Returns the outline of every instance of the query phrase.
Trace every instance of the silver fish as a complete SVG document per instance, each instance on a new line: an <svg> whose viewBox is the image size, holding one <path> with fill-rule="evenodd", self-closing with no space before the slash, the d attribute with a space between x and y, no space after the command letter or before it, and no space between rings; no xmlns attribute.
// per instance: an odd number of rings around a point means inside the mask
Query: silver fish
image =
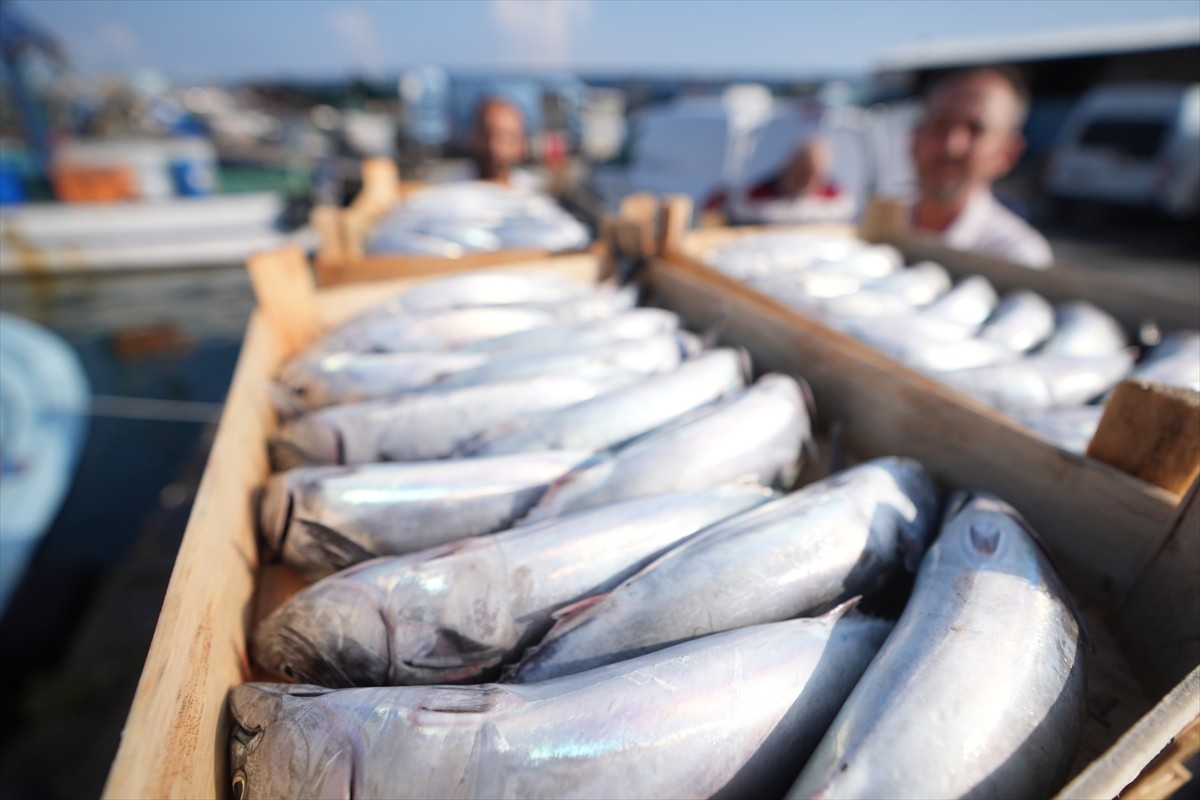
<svg viewBox="0 0 1200 800"><path fill-rule="evenodd" d="M612 587L655 556L711 524L769 500L772 494L762 487L739 487L658 496L615 504L502 533L465 540L400 557L379 559L339 572L306 588L259 625L253 639L253 655L258 664L290 679L333 687L473 682L488 677L545 634L557 608Z"/></svg>
<svg viewBox="0 0 1200 800"><path fill-rule="evenodd" d="M296 407L310 410L332 405L391 397L432 386L453 375L472 370L489 362L489 356L482 353L448 352L360 353L340 352L327 355L297 357L287 363L281 371L278 380L281 396Z"/></svg>
<svg viewBox="0 0 1200 800"><path fill-rule="evenodd" d="M1083 357L1094 356L1104 356L1123 350L1128 344L1127 336L1117 321L1110 315L1090 303L1075 301L1059 305L1056 309L1056 329L1054 334L1045 344L1039 352L1052 355Z"/></svg>
<svg viewBox="0 0 1200 800"><path fill-rule="evenodd" d="M1132 371L1131 376L1166 384L1184 387L1200 391L1200 332L1192 331L1180 331L1168 335L1157 345L1149 353Z"/></svg>
<svg viewBox="0 0 1200 800"><path fill-rule="evenodd" d="M877 330L859 330L860 338L885 354L915 369L942 374L950 371L992 365L1001 365L1019 358L1019 353L1001 344L976 338L967 338L955 340L913 336L891 337L882 334Z"/></svg>
<svg viewBox="0 0 1200 800"><path fill-rule="evenodd" d="M978 329L993 312L997 305L998 297L990 282L981 276L973 275L965 278L950 290L922 309L923 313L942 317L972 328Z"/></svg>
<svg viewBox="0 0 1200 800"><path fill-rule="evenodd" d="M848 237L822 237L804 233L773 232L748 236L706 254L704 260L722 272L741 279L764 276L809 267L815 260L840 261L861 248L862 244Z"/></svg>
<svg viewBox="0 0 1200 800"><path fill-rule="evenodd" d="M558 318L550 311L514 305L453 309L432 314L402 315L379 321L363 332L361 340L367 351L388 352L423 350L452 350L487 339L549 326L557 322Z"/></svg>
<svg viewBox="0 0 1200 800"><path fill-rule="evenodd" d="M507 351L535 351L604 344L613 342L647 338L662 334L669 334L679 330L679 317L672 312L655 308L637 308L599 320L559 322L553 325L478 341L462 349L473 352L496 353Z"/></svg>
<svg viewBox="0 0 1200 800"><path fill-rule="evenodd" d="M558 480L527 518L534 521L621 500L668 492L705 488L744 479L787 487L796 479L802 448L811 441L811 426L801 388L792 377L771 373L740 393L694 412L613 452L600 455Z"/></svg>
<svg viewBox="0 0 1200 800"><path fill-rule="evenodd" d="M973 797L1040 798L1052 795L1067 777L1081 732L1085 703L1085 662L1080 631L1068 593L1024 522L1011 507L993 498L976 497L951 516L921 566L912 596L895 629L851 695L790 793L789 798Z"/></svg>
<svg viewBox="0 0 1200 800"><path fill-rule="evenodd" d="M1063 449L1081 455L1085 453L1097 429L1104 410L1104 405L1085 405L1060 408L1053 408L1021 415L1017 418L1021 423Z"/></svg>
<svg viewBox="0 0 1200 800"><path fill-rule="evenodd" d="M826 256L818 256L811 266L818 266L824 263L865 278L880 278L902 269L904 265L903 255L890 244L860 246L841 258L830 258Z"/></svg>
<svg viewBox="0 0 1200 800"><path fill-rule="evenodd" d="M615 446L660 427L681 416L742 389L751 371L748 356L742 351L717 348L685 362L673 371L654 376L583 402L546 413L525 417L494 429L464 449L465 455L492 455L560 449L601 450Z"/></svg>
<svg viewBox="0 0 1200 800"><path fill-rule="evenodd" d="M597 369L647 375L675 369L685 357L699 351L699 340L685 330L671 334L662 334L643 339L611 342L603 344L572 347L556 350L525 352L503 352L489 358L486 354L464 353L457 354L483 358L484 362L471 369L463 370L438 382L439 388L445 389L519 378L559 374L574 374L583 369Z"/></svg>
<svg viewBox="0 0 1200 800"><path fill-rule="evenodd" d="M380 555L400 555L462 538L494 532L509 527L533 506L553 481L587 457L587 453L562 451L550 453L486 458L343 467L300 467L270 478L260 505L260 529L269 555L280 557L311 580Z"/></svg>
<svg viewBox="0 0 1200 800"><path fill-rule="evenodd" d="M1029 351L1046 341L1055 331L1055 314L1053 306L1038 294L1027 290L1018 290L1005 295L979 333L979 338L999 343L1021 352Z"/></svg>
<svg viewBox="0 0 1200 800"><path fill-rule="evenodd" d="M553 303L580 298L593 292L593 286L565 275L546 270L485 270L453 275L425 282L391 299L386 305L388 313L433 311L472 306L542 303Z"/></svg>
<svg viewBox="0 0 1200 800"><path fill-rule="evenodd" d="M1134 359L1128 351L1118 351L1105 356L1089 357L1065 357L1038 354L1005 363L939 373L938 378L949 386L977 398L982 402L1007 413L1027 412L1051 408L1081 405L1103 394L1116 385L1130 370Z"/></svg>
<svg viewBox="0 0 1200 800"><path fill-rule="evenodd" d="M579 322L605 319L619 313L631 310L638 302L638 288L634 283L619 287L603 285L586 295L564 301L529 302L522 305L526 308L553 312L562 322L575 321Z"/></svg>
<svg viewBox="0 0 1200 800"><path fill-rule="evenodd" d="M778 796L786 787L889 632L892 624L840 609L821 618L795 620L722 633L591 672L541 684L371 688L335 690L285 684L246 684L231 691L230 773L234 800L342 797L369 798L616 798L745 797Z"/></svg>
<svg viewBox="0 0 1200 800"><path fill-rule="evenodd" d="M510 680L526 684L570 674L657 650L669 644L720 631L810 614L852 597L876 590L904 566L913 573L937 528L940 505L934 481L916 461L886 457L855 467L712 527L668 553L606 595L592 597L567 610L541 643L522 660Z"/></svg>
<svg viewBox="0 0 1200 800"><path fill-rule="evenodd" d="M872 291L899 295L908 304L915 307L929 304L950 290L952 283L950 276L942 266L932 261L923 261L908 268L900 270L871 282L868 287Z"/></svg>
<svg viewBox="0 0 1200 800"><path fill-rule="evenodd" d="M582 372L579 377L568 375L521 378L442 391L422 391L388 399L327 407L286 422L269 444L275 469L321 464L359 464L386 461L411 461L445 458L476 437L498 425L550 410L567 407L634 381L635 375L616 373L591 375Z"/></svg>

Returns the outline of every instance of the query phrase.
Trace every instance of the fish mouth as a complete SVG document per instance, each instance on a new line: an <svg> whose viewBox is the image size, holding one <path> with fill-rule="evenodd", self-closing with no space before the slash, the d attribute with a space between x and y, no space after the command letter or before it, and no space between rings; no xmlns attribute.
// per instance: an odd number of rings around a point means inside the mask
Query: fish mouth
<svg viewBox="0 0 1200 800"><path fill-rule="evenodd" d="M258 518L260 539L264 546L271 561L278 561L282 555L287 534L294 510L294 496L283 476L275 476L269 480L259 501Z"/></svg>

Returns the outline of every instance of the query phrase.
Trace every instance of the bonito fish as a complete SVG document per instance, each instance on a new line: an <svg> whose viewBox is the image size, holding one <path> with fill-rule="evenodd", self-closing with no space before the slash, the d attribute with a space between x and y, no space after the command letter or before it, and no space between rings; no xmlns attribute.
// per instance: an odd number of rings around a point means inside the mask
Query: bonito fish
<svg viewBox="0 0 1200 800"><path fill-rule="evenodd" d="M485 354L457 352L453 354L485 358L484 362L473 368L467 369L439 381L439 387L444 389L540 375L571 375L586 370L591 373L617 371L645 375L667 371L675 368L686 358L702 349L699 340L684 330L671 334L661 334L647 338L532 352L502 352L489 359Z"/></svg>
<svg viewBox="0 0 1200 800"><path fill-rule="evenodd" d="M1081 730L1085 704L1085 663L1080 629L1067 591L1022 518L1008 505L990 496L974 496L951 515L920 568L912 596L893 633L852 694L788 796L792 798L952 798L969 797L1042 798L1053 794L1068 776Z"/></svg>
<svg viewBox="0 0 1200 800"><path fill-rule="evenodd" d="M269 553L281 558L311 580L380 555L399 555L466 537L495 532L508 527L532 507L555 479L586 458L588 453L563 451L548 453L485 458L342 467L302 467L271 477L260 506L260 527Z"/></svg>
<svg viewBox="0 0 1200 800"><path fill-rule="evenodd" d="M1111 389L1127 374L1133 363L1133 356L1125 350L1103 356L1089 357L1065 357L1039 354L1005 363L941 373L938 377L948 385L1008 413L1032 411L1083 404Z"/></svg>
<svg viewBox="0 0 1200 800"><path fill-rule="evenodd" d="M929 304L950 290L952 282L946 270L940 265L931 261L923 261L908 268L899 270L869 284L870 291L896 294L913 307Z"/></svg>
<svg viewBox="0 0 1200 800"><path fill-rule="evenodd" d="M811 426L800 385L791 377L771 373L740 393L699 410L607 454L599 456L562 477L530 514L529 522L621 500L668 492L706 488L746 478L787 488L796 478L802 448L811 441Z"/></svg>
<svg viewBox="0 0 1200 800"><path fill-rule="evenodd" d="M578 672L646 653L696 636L813 613L848 598L873 591L904 566L913 572L936 528L940 506L933 480L915 461L887 457L850 469L717 525L665 555L606 595L589 598L567 612L536 649L525 657L510 680L525 684Z"/></svg>
<svg viewBox="0 0 1200 800"><path fill-rule="evenodd" d="M363 800L374 798L684 798L778 796L785 788L886 636L892 624L840 609L821 618L794 620L719 634L585 674L530 686L496 685L374 688L334 690L284 684L246 684L231 692L230 772L233 799L354 797Z"/></svg>
<svg viewBox="0 0 1200 800"><path fill-rule="evenodd" d="M1050 355L1079 357L1104 356L1121 351L1127 346L1128 342L1125 332L1113 317L1090 303L1075 300L1056 307L1056 329L1054 334L1045 344L1040 352Z"/></svg>
<svg viewBox="0 0 1200 800"><path fill-rule="evenodd" d="M502 426L467 448L465 453L471 455L491 455L559 449L603 450L653 430L687 413L742 389L750 370L749 358L744 352L728 349L716 349L685 362L677 369L559 410L523 418L508 426Z"/></svg>
<svg viewBox="0 0 1200 800"><path fill-rule="evenodd" d="M472 682L487 677L547 632L555 609L594 593L607 590L661 552L711 524L767 501L773 494L760 487L733 487L644 498L607 506L490 536L464 540L401 557L378 559L338 573L307 587L258 626L254 636L254 658L260 665L290 679L332 687Z"/></svg>
<svg viewBox="0 0 1200 800"><path fill-rule="evenodd" d="M1053 306L1038 294L1025 290L1010 292L1003 297L979 334L979 338L1000 343L1020 352L1027 352L1041 344L1055 332L1055 314Z"/></svg>
<svg viewBox="0 0 1200 800"><path fill-rule="evenodd" d="M449 352L361 353L340 352L328 355L304 355L290 361L281 371L279 377L281 411L312 410L335 404L358 402L396 396L407 392L428 388L452 375L476 368L488 362L489 357L482 353Z"/></svg>
<svg viewBox="0 0 1200 800"><path fill-rule="evenodd" d="M438 312L434 314L401 315L377 321L362 332L361 341L367 352L396 352L420 350L452 350L484 340L552 325L558 321L556 315L547 310L517 306L493 306L456 309Z"/></svg>
<svg viewBox="0 0 1200 800"><path fill-rule="evenodd" d="M1176 386L1180 386L1200 391L1200 332L1192 331L1180 331L1167 335L1134 369L1131 376Z"/></svg>
<svg viewBox="0 0 1200 800"><path fill-rule="evenodd" d="M395 398L327 407L286 422L269 444L276 469L319 464L358 464L385 461L414 461L448 457L469 441L492 428L532 414L571 406L638 379L631 372L590 375L585 372L578 377L568 375L521 378L442 391L415 392Z"/></svg>
<svg viewBox="0 0 1200 800"><path fill-rule="evenodd" d="M672 312L654 308L638 308L599 320L564 322L476 342L462 349L475 352L496 353L508 351L538 351L605 344L613 342L649 338L657 335L674 333L679 327L679 317Z"/></svg>

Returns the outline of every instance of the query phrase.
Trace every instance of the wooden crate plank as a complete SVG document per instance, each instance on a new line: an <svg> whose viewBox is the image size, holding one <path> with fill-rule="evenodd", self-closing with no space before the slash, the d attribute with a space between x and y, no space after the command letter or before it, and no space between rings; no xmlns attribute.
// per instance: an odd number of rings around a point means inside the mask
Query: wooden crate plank
<svg viewBox="0 0 1200 800"><path fill-rule="evenodd" d="M1080 573L1078 583L1089 598L1110 604L1134 581L1134 570L1159 546L1177 499L1170 493L1146 484L1107 465L1067 453L1029 434L1007 418L883 357L861 343L829 330L819 323L699 264L654 260L649 277L660 299L700 330L720 321L723 340L749 348L759 366L799 373L813 385L819 417L842 420L848 444L866 455L900 454L915 457L950 485L987 489L1014 501L1062 559L1064 571Z"/></svg>
<svg viewBox="0 0 1200 800"><path fill-rule="evenodd" d="M1200 707L1200 668L1193 671L1136 724L1120 737L1117 743L1067 785L1057 796L1060 800L1087 800L1116 797L1139 777L1139 773L1197 719L1197 711ZM1169 796L1158 793L1144 796Z"/></svg>
<svg viewBox="0 0 1200 800"><path fill-rule="evenodd" d="M1200 663L1200 520L1200 478L1193 485L1171 523L1165 540L1139 574L1135 583L1119 604L1118 617L1123 637L1133 656L1134 666L1147 677L1147 689L1163 691Z"/></svg>
<svg viewBox="0 0 1200 800"><path fill-rule="evenodd" d="M287 353L295 353L314 339L317 333L316 290L307 260L298 248L291 247L256 255L249 259L248 268L260 311L280 337Z"/></svg>
<svg viewBox="0 0 1200 800"><path fill-rule="evenodd" d="M1135 379L1123 381L1106 402L1102 418L1087 450L1087 456L1112 465L1144 480L1178 494L1184 494L1200 474L1200 392L1182 387L1173 387Z"/></svg>

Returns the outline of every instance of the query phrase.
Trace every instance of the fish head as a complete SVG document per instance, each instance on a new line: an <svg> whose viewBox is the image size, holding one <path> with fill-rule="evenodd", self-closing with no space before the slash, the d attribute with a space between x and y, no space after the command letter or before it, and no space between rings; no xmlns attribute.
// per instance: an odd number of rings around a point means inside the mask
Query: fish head
<svg viewBox="0 0 1200 800"><path fill-rule="evenodd" d="M230 787L233 800L254 800L258 798L305 797L347 797L351 796L353 773L353 746L331 714L313 700L330 691L316 686L280 686L268 684L245 684L234 689L230 696L231 729L229 743Z"/></svg>
<svg viewBox="0 0 1200 800"><path fill-rule="evenodd" d="M376 589L366 583L349 579L361 566L308 586L257 626L251 643L253 659L262 667L288 680L332 687L378 686L391 684L389 631L383 617L382 598Z"/></svg>
<svg viewBox="0 0 1200 800"><path fill-rule="evenodd" d="M272 462L276 469L288 469L298 466L318 464L340 464L345 462L344 438L338 426L331 420L320 414L309 414L287 422L281 428L277 436L272 438L269 443Z"/></svg>
<svg viewBox="0 0 1200 800"><path fill-rule="evenodd" d="M1014 508L997 497L985 492L959 492L951 499L938 543L942 550L941 558L975 571L1001 572L1039 582L1050 570L1049 555L1034 532Z"/></svg>
<svg viewBox="0 0 1200 800"><path fill-rule="evenodd" d="M258 518L260 539L264 547L268 560L277 560L282 553L285 534L290 524L295 502L292 484L285 472L271 477L266 484L259 499Z"/></svg>

